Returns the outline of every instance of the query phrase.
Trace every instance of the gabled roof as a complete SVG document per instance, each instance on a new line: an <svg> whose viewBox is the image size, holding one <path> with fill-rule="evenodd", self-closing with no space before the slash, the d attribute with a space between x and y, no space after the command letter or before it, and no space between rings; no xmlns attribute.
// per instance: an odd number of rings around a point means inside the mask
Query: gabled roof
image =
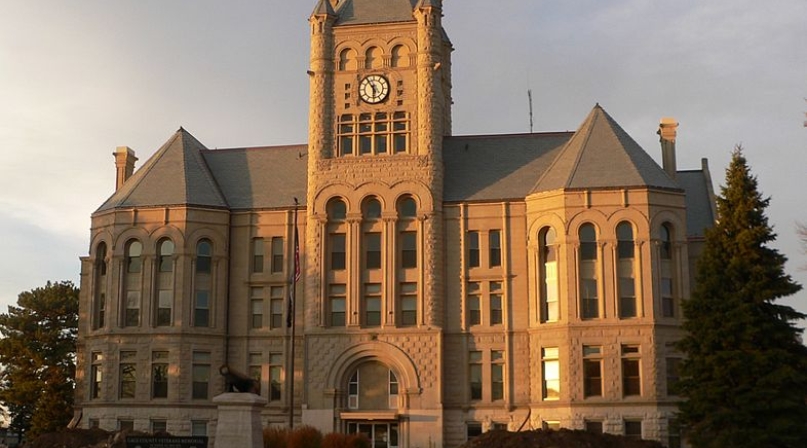
<svg viewBox="0 0 807 448"><path fill-rule="evenodd" d="M228 204L221 193L200 152L207 149L188 132L181 128L95 212L99 212L117 208L186 205L217 208L227 208Z"/></svg>
<svg viewBox="0 0 807 448"><path fill-rule="evenodd" d="M337 5L336 10L337 20L336 25L351 25L400 22L410 22L415 21L413 14L414 9L419 0L341 0Z"/></svg>
<svg viewBox="0 0 807 448"><path fill-rule="evenodd" d="M681 189L664 171L598 104L593 109L569 142L565 146L549 168L539 179L532 189L532 193L536 193L561 189L584 189L622 187L653 187L675 189Z"/></svg>

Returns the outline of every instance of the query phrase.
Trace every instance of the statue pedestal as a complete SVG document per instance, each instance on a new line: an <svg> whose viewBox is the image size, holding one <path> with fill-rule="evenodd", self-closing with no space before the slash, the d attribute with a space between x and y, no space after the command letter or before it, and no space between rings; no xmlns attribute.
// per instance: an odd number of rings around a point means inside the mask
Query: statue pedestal
<svg viewBox="0 0 807 448"><path fill-rule="evenodd" d="M218 405L218 418L214 448L263 448L263 437L260 416L261 409L267 404L267 400L257 395L249 393L225 393L213 398L213 402Z"/></svg>

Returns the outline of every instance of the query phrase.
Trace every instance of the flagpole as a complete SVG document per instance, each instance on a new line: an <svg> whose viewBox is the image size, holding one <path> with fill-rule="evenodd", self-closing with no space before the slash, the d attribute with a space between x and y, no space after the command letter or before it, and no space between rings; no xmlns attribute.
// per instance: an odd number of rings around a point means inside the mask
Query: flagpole
<svg viewBox="0 0 807 448"><path fill-rule="evenodd" d="M295 310L296 306L296 285L300 275L299 252L299 242L297 226L298 220L298 200L295 196L294 200L293 233L293 261L294 265L292 274L290 277L290 285L287 324L291 328L289 373L286 374L289 379L289 425L290 431L294 426L294 394L295 372L295 321L296 314Z"/></svg>

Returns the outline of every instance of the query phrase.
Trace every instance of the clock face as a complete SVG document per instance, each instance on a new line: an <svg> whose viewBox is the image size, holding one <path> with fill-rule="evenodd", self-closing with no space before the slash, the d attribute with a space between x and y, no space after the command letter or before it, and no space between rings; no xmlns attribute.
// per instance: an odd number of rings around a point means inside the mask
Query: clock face
<svg viewBox="0 0 807 448"><path fill-rule="evenodd" d="M389 84L387 79L380 75L369 75L362 80L359 87L360 98L367 103L372 104L376 104L385 100L389 93Z"/></svg>

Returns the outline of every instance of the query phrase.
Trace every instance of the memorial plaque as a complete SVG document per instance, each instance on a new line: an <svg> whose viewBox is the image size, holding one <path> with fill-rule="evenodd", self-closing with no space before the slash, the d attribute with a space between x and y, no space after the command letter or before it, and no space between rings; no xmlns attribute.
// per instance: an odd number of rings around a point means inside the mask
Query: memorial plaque
<svg viewBox="0 0 807 448"><path fill-rule="evenodd" d="M208 437L204 436L190 437L167 437L132 436L126 438L126 448L208 448Z"/></svg>

